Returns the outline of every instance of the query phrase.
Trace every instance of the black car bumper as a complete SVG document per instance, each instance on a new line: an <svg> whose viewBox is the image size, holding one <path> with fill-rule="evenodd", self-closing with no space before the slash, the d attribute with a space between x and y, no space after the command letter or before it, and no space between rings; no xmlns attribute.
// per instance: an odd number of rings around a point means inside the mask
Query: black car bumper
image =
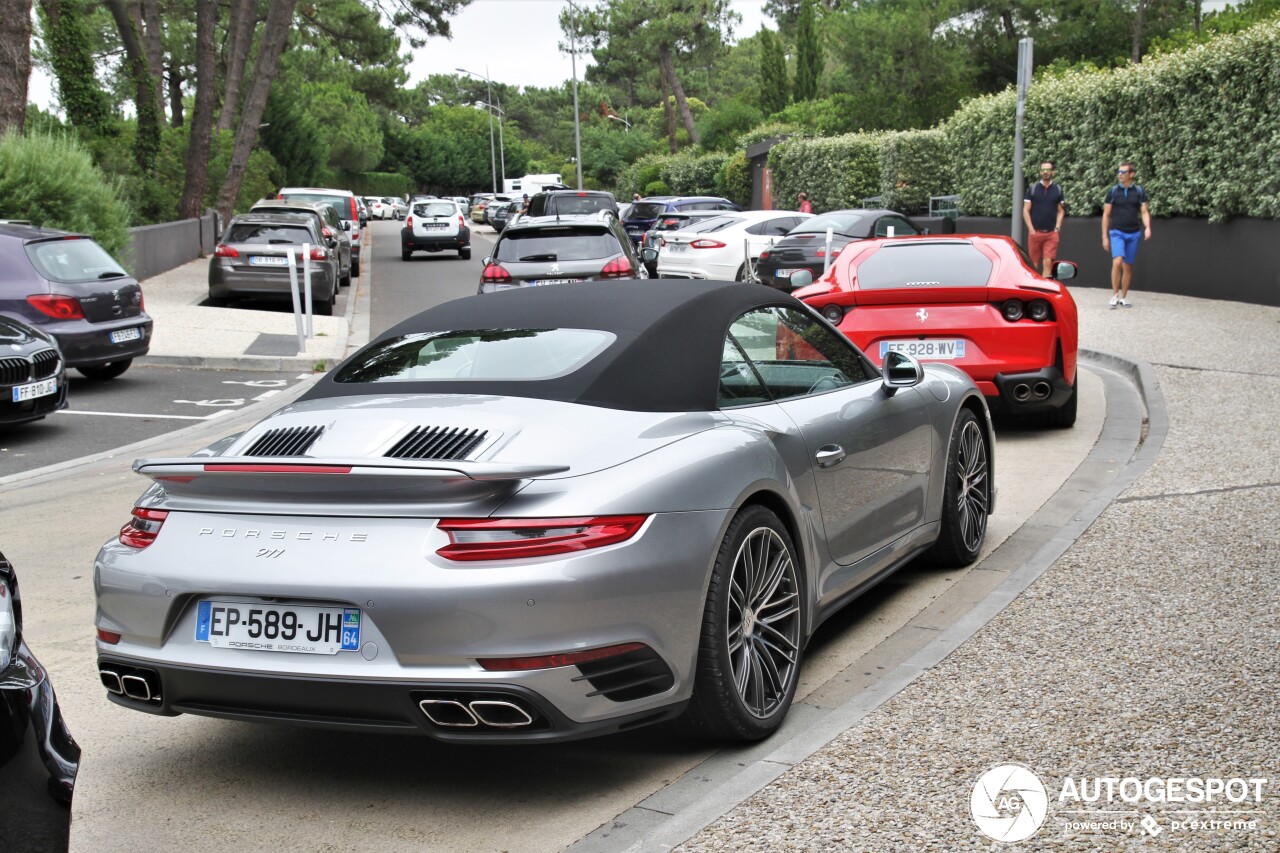
<svg viewBox="0 0 1280 853"><path fill-rule="evenodd" d="M111 701L121 706L168 717L184 713L245 721L281 723L347 731L423 734L441 741L490 744L568 741L615 732L670 719L682 713L687 702L587 723L572 722L536 692L517 685L461 683L428 683L268 675L167 665L158 666L104 656L99 659L99 669L115 675L103 677ZM488 723L473 724L457 706L478 702L501 716ZM130 692L115 692L116 678L130 677Z"/></svg>
<svg viewBox="0 0 1280 853"><path fill-rule="evenodd" d="M998 405L991 407L1010 414L1033 413L1054 409L1066 404L1074 388L1067 383L1060 368L1055 365L1035 371L1012 374L996 374L993 381L1000 393Z"/></svg>
<svg viewBox="0 0 1280 853"><path fill-rule="evenodd" d="M13 401L13 386L0 385L0 424L17 424L39 419L67 407L67 388L65 374L58 374L58 387L55 393L18 402Z"/></svg>
<svg viewBox="0 0 1280 853"><path fill-rule="evenodd" d="M471 233L469 227L462 227L457 234L445 236L415 235L410 228L401 228L401 237L402 251L437 251L466 249L470 247L470 239Z"/></svg>
<svg viewBox="0 0 1280 853"><path fill-rule="evenodd" d="M52 686L43 668L23 643L0 685L0 710L5 718L0 727L0 832L0 850L67 850L71 818L70 805L81 751L67 729Z"/></svg>

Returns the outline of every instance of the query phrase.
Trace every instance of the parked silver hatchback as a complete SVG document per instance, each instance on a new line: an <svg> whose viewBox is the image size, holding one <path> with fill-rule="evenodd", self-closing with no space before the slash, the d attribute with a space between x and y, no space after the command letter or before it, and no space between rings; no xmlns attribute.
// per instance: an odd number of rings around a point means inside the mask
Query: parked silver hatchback
<svg viewBox="0 0 1280 853"><path fill-rule="evenodd" d="M305 270L310 267L310 283L314 314L324 316L331 315L338 290L339 275L337 258L326 246L313 220L299 214L248 214L233 218L216 248L209 267L209 303L224 304L228 299L249 298L291 299L289 252L293 254L300 290L303 286Z"/></svg>

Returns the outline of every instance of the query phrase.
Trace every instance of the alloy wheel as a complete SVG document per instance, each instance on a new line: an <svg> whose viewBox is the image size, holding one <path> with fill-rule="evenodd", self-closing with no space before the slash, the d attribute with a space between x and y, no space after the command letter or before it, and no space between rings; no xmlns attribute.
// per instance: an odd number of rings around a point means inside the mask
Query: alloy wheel
<svg viewBox="0 0 1280 853"><path fill-rule="evenodd" d="M737 553L733 565L726 627L730 666L736 691L747 710L758 719L768 717L788 700L799 662L800 622L799 590L794 563L784 542L775 531L761 526L747 536Z"/></svg>
<svg viewBox="0 0 1280 853"><path fill-rule="evenodd" d="M989 492L988 461L985 443L981 431L976 422L970 420L964 427L960 437L957 461L957 476L959 480L956 496L960 531L966 548L977 551L984 537L988 518Z"/></svg>

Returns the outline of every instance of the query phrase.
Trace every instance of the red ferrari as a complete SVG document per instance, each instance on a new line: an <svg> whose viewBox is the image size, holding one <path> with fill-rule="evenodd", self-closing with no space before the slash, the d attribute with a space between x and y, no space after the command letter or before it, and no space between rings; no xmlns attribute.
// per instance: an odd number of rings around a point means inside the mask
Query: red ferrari
<svg viewBox="0 0 1280 853"><path fill-rule="evenodd" d="M1062 282L1076 276L1076 264L1057 261L1051 280L1037 274L1020 248L1007 237L980 235L949 235L877 239L849 244L822 278L793 293L816 309L878 364L890 350L906 353L922 361L943 361L966 371L986 397L993 410L1034 417L1047 426L1070 427L1075 423L1078 326L1076 305ZM806 273L797 273L795 284L803 284Z"/></svg>

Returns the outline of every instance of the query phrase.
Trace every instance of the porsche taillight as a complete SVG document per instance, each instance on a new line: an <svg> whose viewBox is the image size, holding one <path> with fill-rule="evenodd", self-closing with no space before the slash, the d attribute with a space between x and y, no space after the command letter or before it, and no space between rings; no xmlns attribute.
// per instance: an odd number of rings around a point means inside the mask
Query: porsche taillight
<svg viewBox="0 0 1280 853"><path fill-rule="evenodd" d="M490 262L484 269L482 273L482 282L489 283L500 283L512 281L510 273L497 263Z"/></svg>
<svg viewBox="0 0 1280 853"><path fill-rule="evenodd" d="M608 262L601 271L600 278L624 278L631 277L634 272L629 260L624 256L620 256Z"/></svg>
<svg viewBox="0 0 1280 853"><path fill-rule="evenodd" d="M442 519L437 527L448 534L451 543L436 551L438 555L452 561L482 561L518 559L568 554L623 542L634 536L648 518L644 515L534 519Z"/></svg>
<svg viewBox="0 0 1280 853"><path fill-rule="evenodd" d="M139 549L146 548L156 540L169 511L148 509L140 507L135 507L132 512L132 518L119 531L119 541L124 545Z"/></svg>

